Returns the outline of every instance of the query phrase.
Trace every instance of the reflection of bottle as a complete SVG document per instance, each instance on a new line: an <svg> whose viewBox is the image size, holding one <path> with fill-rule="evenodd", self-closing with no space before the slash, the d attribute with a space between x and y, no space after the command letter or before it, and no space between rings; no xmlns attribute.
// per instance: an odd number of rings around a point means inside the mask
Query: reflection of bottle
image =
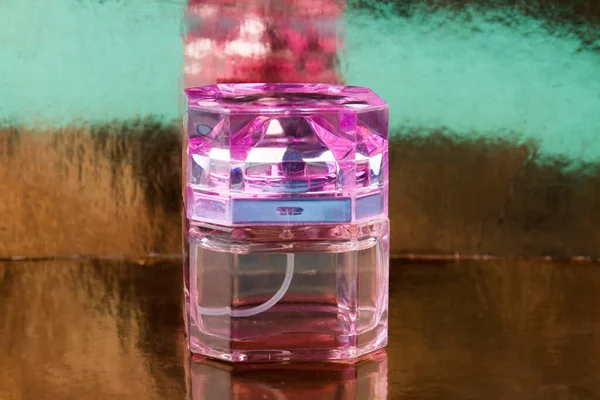
<svg viewBox="0 0 600 400"><path fill-rule="evenodd" d="M387 166L388 106L369 89L319 84L223 84L186 89L188 101L184 159L187 261L186 270L189 345L192 352L233 361L266 361L352 359L384 346L387 341L388 271Z"/></svg>
<svg viewBox="0 0 600 400"><path fill-rule="evenodd" d="M387 400L387 355L381 350L353 362L270 364L227 364L198 357L190 361L188 372L189 400L210 400L214 399L225 400L253 400L257 399L272 400L327 400L331 399L360 400Z"/></svg>
<svg viewBox="0 0 600 400"><path fill-rule="evenodd" d="M342 43L340 31L340 18L344 2L339 0L189 0L187 32L184 39L185 51L184 83L186 87L213 83L238 82L317 82L338 83L342 80L338 70L338 49Z"/></svg>

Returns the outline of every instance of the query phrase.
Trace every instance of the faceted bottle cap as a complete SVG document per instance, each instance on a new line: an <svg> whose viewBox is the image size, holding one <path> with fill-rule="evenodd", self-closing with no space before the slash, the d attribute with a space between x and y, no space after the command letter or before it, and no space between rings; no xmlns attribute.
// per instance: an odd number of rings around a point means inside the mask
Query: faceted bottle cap
<svg viewBox="0 0 600 400"><path fill-rule="evenodd" d="M220 84L186 89L187 103L185 126L184 183L186 187L186 212L188 220L225 225L343 223L355 223L387 215L388 157L388 105L368 88L325 84Z"/></svg>

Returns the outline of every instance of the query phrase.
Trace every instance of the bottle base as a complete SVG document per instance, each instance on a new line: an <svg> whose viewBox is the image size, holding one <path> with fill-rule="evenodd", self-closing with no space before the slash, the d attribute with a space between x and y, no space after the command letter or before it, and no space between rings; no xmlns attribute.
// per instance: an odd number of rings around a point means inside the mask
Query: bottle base
<svg viewBox="0 0 600 400"><path fill-rule="evenodd" d="M192 354L235 363L290 362L348 361L356 359L383 348L387 345L387 326L382 325L367 333L353 337L349 336L332 337L328 335L287 334L276 337L270 337L263 340L248 340L236 342L230 342L222 346L210 346L193 336L189 338L189 350ZM299 341L312 344L301 348L293 345ZM330 346L337 342L339 346Z"/></svg>

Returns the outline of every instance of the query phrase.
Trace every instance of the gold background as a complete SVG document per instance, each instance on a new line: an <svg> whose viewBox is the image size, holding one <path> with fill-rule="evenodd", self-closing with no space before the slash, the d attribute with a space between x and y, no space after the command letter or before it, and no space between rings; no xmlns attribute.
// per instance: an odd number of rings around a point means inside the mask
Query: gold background
<svg viewBox="0 0 600 400"><path fill-rule="evenodd" d="M0 190L3 196L0 205L0 257L49 257L79 255L127 256L136 257L154 254L181 254L181 188L180 167L181 153L180 132L177 123L166 124L146 119L128 123L114 123L81 128L71 127L42 133L18 128L0 130ZM566 171L563 164L539 164L534 161L536 150L533 145L516 145L507 140L490 141L461 139L435 132L423 139L407 132L390 142L390 212L393 256L442 254L513 256L600 257L600 196L600 175L580 170Z"/></svg>

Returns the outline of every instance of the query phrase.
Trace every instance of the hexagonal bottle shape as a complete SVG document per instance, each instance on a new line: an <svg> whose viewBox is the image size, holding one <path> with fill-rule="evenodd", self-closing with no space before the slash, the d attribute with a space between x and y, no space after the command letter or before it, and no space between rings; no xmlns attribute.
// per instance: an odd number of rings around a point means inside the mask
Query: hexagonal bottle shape
<svg viewBox="0 0 600 400"><path fill-rule="evenodd" d="M187 105L183 146L186 330L191 352L224 360L253 362L270 361L352 359L385 346L387 341L389 243L388 196L388 105L368 88L319 84L221 84L186 89Z"/></svg>

